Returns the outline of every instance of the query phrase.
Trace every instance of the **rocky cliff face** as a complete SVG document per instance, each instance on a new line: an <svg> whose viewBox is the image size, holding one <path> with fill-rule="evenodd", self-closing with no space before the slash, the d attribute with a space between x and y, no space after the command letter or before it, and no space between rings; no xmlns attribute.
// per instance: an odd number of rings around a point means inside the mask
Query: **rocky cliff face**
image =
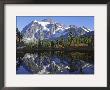
<svg viewBox="0 0 110 90"><path fill-rule="evenodd" d="M74 36L78 36L86 34L85 35L87 34L85 33L91 32L91 30L86 28L85 26L81 27L76 27L78 26L72 25L66 26L60 23L56 22L51 19L43 19L45 20L37 21L36 20L31 22L27 25L25 26L21 32L23 34L23 38L26 40L38 40L49 39L47 40L51 39L55 39L62 36L62 37L66 37L64 38L68 37L69 33L70 33Z"/></svg>

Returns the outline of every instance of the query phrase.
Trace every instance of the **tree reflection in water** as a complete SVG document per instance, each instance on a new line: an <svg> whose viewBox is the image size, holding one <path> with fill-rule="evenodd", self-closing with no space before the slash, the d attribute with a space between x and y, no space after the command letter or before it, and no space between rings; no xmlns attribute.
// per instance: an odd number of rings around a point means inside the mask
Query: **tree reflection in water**
<svg viewBox="0 0 110 90"><path fill-rule="evenodd" d="M94 74L94 54L92 53L75 52L71 52L57 51L45 51L41 52L37 52L32 54L33 53L29 53L18 55L17 53L16 68L16 73L19 74Z"/></svg>

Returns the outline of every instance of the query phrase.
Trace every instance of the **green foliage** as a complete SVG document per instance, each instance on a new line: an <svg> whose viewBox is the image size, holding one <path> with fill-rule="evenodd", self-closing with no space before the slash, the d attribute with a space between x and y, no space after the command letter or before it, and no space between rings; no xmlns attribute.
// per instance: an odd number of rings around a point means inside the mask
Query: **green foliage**
<svg viewBox="0 0 110 90"><path fill-rule="evenodd" d="M93 48L94 46L94 37L90 36L92 37L83 36L79 37L75 37L71 31L68 35L69 36L65 39L64 37L60 37L60 39L56 40L44 40L46 39L40 40L40 39L36 41L35 39L35 41L31 41L27 43L25 43L25 45L28 49L32 50L31 49L41 48L39 49L45 48L50 49L48 48L53 49L58 48L56 49L65 48L63 49L67 48L66 49L70 48L81 47L89 47ZM16 36L18 37L18 41L22 41L22 37L23 37L21 33L19 31L17 27L16 29Z"/></svg>
<svg viewBox="0 0 110 90"><path fill-rule="evenodd" d="M31 50L36 49L34 48L38 48L38 42L32 42L32 41L28 43L25 43L26 49Z"/></svg>
<svg viewBox="0 0 110 90"><path fill-rule="evenodd" d="M37 43L33 43L33 42L28 43L29 48L35 47L38 48L68 48L72 47L70 48L74 47L72 48L77 47L93 47L94 40L92 39L94 38L88 37L75 37L71 36L66 39L62 38L59 40L52 41L46 40L38 40L38 42Z"/></svg>
<svg viewBox="0 0 110 90"><path fill-rule="evenodd" d="M20 29L16 28L16 42L17 44L21 42L23 37L23 36L19 30Z"/></svg>

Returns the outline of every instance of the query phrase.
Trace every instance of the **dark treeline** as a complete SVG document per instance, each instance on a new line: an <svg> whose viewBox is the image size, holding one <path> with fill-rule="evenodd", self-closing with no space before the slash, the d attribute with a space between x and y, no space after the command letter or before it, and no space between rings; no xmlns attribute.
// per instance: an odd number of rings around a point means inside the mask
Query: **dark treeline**
<svg viewBox="0 0 110 90"><path fill-rule="evenodd" d="M74 37L71 32L69 34L67 38L66 39L62 37L58 38L60 39L54 40L49 40L43 39L45 40L39 40L41 39L34 41L30 41L29 43L25 43L23 40L23 36L22 35L19 31L17 27L16 32L16 41L17 47L20 46L25 46L25 50L34 50L32 49L36 50L34 49L41 50L73 50L71 49L76 50L76 49L79 50L77 49L84 50L93 50L94 48L94 37L92 36L86 36Z"/></svg>

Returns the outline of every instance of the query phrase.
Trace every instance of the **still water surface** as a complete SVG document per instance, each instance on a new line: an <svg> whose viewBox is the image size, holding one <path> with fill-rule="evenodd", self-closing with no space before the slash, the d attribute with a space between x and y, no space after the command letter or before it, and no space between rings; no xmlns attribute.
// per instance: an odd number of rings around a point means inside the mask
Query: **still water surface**
<svg viewBox="0 0 110 90"><path fill-rule="evenodd" d="M44 51L46 52L42 51L44 52L29 53L21 54L17 54L16 67L16 74L94 74L94 54L89 52L72 52L56 51Z"/></svg>

